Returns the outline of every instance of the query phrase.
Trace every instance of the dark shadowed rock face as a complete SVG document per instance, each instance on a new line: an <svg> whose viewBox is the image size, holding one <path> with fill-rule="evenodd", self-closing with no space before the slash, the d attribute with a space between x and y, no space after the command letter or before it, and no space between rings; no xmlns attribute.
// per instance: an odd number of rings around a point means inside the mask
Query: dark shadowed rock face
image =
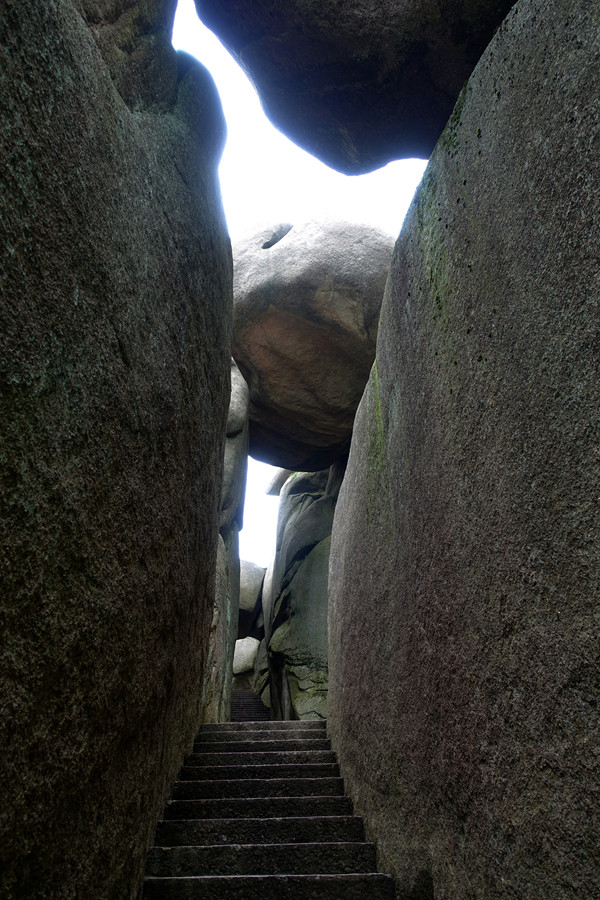
<svg viewBox="0 0 600 900"><path fill-rule="evenodd" d="M335 168L351 175L369 171L395 158L428 157L447 120L462 87L499 24L515 0L388 0L330 0L326 3L307 0L195 0L200 18L214 31L244 67L257 88L266 112L277 126L302 147Z"/></svg>
<svg viewBox="0 0 600 900"><path fill-rule="evenodd" d="M600 294L600 6L583 0L538 0L517 4L485 53L436 149L395 251L390 293L382 309L376 366L357 416L350 461L336 512L331 548L329 725L350 791L379 839L383 861L397 874L399 890L412 897L555 900L594 896L598 889L598 745L600 565L598 479L600 412L598 309Z"/></svg>
<svg viewBox="0 0 600 900"><path fill-rule="evenodd" d="M367 226L338 222L306 224L297 228L285 226L267 230L234 246L234 356L250 387L250 454L271 464L302 471L322 470L348 451L354 416L374 357L379 312L394 242L389 235Z"/></svg>
<svg viewBox="0 0 600 900"><path fill-rule="evenodd" d="M0 529L1 615L0 730L2 782L0 892L3 897L120 898L134 894L143 857L168 788L199 721L203 663L212 607L223 439L229 394L231 263L215 173L225 131L213 82L201 67L168 48L172 3L81 3L91 27L69 0L46 0L42 3L4 3L0 19L0 237ZM108 32L122 28L129 38L112 45Z"/></svg>

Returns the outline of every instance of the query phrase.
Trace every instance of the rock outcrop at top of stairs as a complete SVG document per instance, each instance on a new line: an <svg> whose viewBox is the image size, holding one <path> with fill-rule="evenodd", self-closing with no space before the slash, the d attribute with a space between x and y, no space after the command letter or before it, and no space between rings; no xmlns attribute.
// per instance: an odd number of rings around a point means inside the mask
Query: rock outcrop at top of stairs
<svg viewBox="0 0 600 900"><path fill-rule="evenodd" d="M234 343L232 353L250 388L250 454L257 459L295 471L314 471L325 468L348 451L355 412L366 383L374 356L379 314L393 247L393 238L379 229L353 223L335 222L311 222L295 228L290 225L263 231L234 245Z"/></svg>

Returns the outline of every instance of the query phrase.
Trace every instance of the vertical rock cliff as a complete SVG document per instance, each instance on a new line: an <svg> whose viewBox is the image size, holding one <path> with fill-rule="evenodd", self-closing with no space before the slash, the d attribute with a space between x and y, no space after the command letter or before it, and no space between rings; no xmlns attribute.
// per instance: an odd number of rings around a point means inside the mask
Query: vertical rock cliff
<svg viewBox="0 0 600 900"><path fill-rule="evenodd" d="M585 0L522 0L508 16L475 69L436 148L398 242L381 315L376 364L357 416L349 464L336 512L331 546L329 726L349 789L380 842L382 860L395 873L402 897L570 899L596 894L598 882L598 610L600 606L600 506L598 501L600 232L600 7Z"/></svg>
<svg viewBox="0 0 600 900"><path fill-rule="evenodd" d="M175 2L74 2L58 0L24 4L7 0L0 13L0 429L1 578L0 748L3 794L1 815L0 893L4 897L134 897L144 854L166 792L199 721L203 666L213 601L220 484L229 391L231 292L231 261L215 173L225 131L220 106L211 78L197 63L172 51L169 41Z"/></svg>

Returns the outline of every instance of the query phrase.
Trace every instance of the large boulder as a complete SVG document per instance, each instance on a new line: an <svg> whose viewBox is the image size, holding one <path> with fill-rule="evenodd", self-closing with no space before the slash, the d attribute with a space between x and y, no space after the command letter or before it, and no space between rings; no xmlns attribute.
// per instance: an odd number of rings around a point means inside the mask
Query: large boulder
<svg viewBox="0 0 600 900"><path fill-rule="evenodd" d="M0 400L0 615L2 635L0 666L0 779L3 789L0 823L0 895L4 897L135 897L145 855L168 791L200 720L201 690L213 602L223 442L228 401L231 328L231 258L215 170L224 140L224 121L213 82L201 66L171 50L170 33L175 2L140 2L48 0L36 4L9 1L0 12Z"/></svg>
<svg viewBox="0 0 600 900"><path fill-rule="evenodd" d="M325 468L348 451L354 416L374 358L379 312L394 242L389 235L371 227L347 223L312 223L296 228L288 226L263 232L237 244L234 249L234 356L250 388L250 452L253 457L296 471L311 471Z"/></svg>
<svg viewBox="0 0 600 900"><path fill-rule="evenodd" d="M598 894L599 757L600 505L598 501L598 436L600 432L598 305L600 294L600 6L587 0L524 0L508 15L474 73L436 149L398 242L380 325L377 360L357 418L349 465L336 512L330 560L329 728L354 803L378 838L382 862L396 875L401 896L572 900Z"/></svg>
<svg viewBox="0 0 600 900"><path fill-rule="evenodd" d="M429 156L451 112L463 84L514 0L417 0L375 3L370 0L284 0L196 0L197 12L245 68L258 91L267 114L277 126L293 140L332 167L351 175L375 169L393 159Z"/></svg>

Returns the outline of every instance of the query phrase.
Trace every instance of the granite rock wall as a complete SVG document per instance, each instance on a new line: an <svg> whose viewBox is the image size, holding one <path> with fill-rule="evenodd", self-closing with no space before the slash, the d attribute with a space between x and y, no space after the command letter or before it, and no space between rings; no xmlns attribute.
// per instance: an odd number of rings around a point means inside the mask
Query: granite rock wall
<svg viewBox="0 0 600 900"><path fill-rule="evenodd" d="M228 403L231 330L231 258L215 173L225 134L222 113L213 82L202 67L169 46L175 2L128 3L57 0L25 4L7 0L0 13L0 415L0 617L3 647L0 665L0 763L3 800L0 815L0 894L7 898L135 897L146 849L169 788L199 722L204 664L213 602L223 444Z"/></svg>
<svg viewBox="0 0 600 900"><path fill-rule="evenodd" d="M336 511L331 548L329 615L329 727L354 804L378 839L381 860L397 877L400 896L414 898L516 898L566 900L595 895L598 886L599 744L600 506L598 502L600 229L600 7L585 0L521 0L509 14L474 71L435 150L397 244L381 316L376 363L357 416L349 464Z"/></svg>

